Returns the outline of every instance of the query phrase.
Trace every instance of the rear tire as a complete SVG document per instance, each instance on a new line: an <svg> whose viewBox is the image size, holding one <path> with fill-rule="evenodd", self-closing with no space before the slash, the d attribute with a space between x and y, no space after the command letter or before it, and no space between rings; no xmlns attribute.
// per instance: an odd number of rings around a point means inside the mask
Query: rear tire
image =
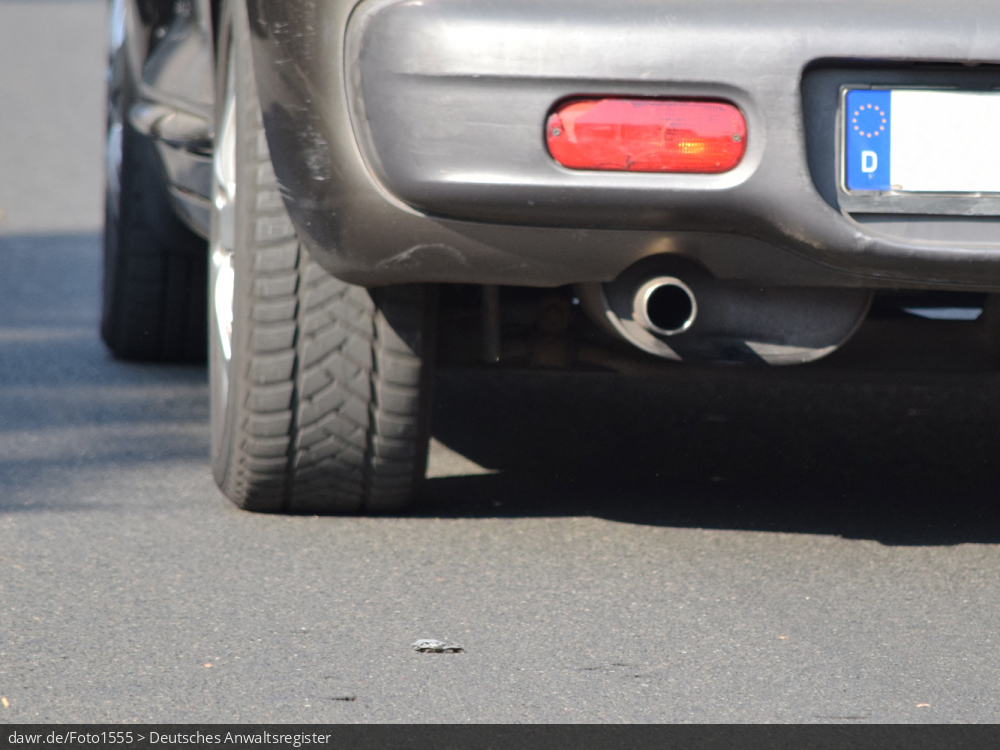
<svg viewBox="0 0 1000 750"><path fill-rule="evenodd" d="M207 243L180 221L170 201L164 171L154 142L134 129L128 122L128 112L136 97L127 59L128 43L123 43L113 52L109 73L105 206L103 295L101 336L116 357L135 360L185 362L204 362L207 348L205 333L206 307L205 303Z"/></svg>
<svg viewBox="0 0 1000 750"><path fill-rule="evenodd" d="M409 502L424 476L428 443L434 294L429 287L415 285L369 290L339 281L314 262L299 242L284 206L270 160L253 73L245 2L233 2L224 13L220 48L219 111L217 127L209 299L209 321L213 470L220 488L238 507L260 511L335 513L397 510Z"/></svg>

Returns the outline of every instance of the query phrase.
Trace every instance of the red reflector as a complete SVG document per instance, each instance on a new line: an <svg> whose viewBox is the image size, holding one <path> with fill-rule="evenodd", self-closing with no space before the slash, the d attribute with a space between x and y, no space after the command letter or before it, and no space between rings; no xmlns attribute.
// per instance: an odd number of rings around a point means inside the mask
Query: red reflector
<svg viewBox="0 0 1000 750"><path fill-rule="evenodd" d="M746 144L746 122L735 105L720 102L638 99L578 99L562 103L549 117L546 126L547 144L551 154L562 165L576 169L650 172L719 173L734 169L742 160Z"/></svg>

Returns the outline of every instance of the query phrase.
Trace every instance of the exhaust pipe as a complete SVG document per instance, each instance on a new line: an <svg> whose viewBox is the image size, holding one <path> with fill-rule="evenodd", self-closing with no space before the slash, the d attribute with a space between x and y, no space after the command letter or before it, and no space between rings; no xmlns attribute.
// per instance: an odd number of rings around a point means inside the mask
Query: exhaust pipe
<svg viewBox="0 0 1000 750"><path fill-rule="evenodd" d="M686 258L673 255L654 255L633 264L612 281L578 284L576 290L585 311L607 331L647 352L666 359L706 362L790 364L812 361L830 353L851 336L866 315L872 296L870 289L766 286L712 277L704 267Z"/></svg>
<svg viewBox="0 0 1000 750"><path fill-rule="evenodd" d="M700 328L698 299L711 277L698 265L686 259L676 257L653 256L633 265L612 282L579 284L576 288L584 310L608 332L629 342L650 353L667 359L680 360L681 356L675 349L674 341L696 335L691 327Z"/></svg>
<svg viewBox="0 0 1000 750"><path fill-rule="evenodd" d="M689 286L676 277L660 276L647 281L636 291L633 301L633 318L649 331L664 336L671 336L682 333L690 328L696 319L698 310L695 295Z"/></svg>

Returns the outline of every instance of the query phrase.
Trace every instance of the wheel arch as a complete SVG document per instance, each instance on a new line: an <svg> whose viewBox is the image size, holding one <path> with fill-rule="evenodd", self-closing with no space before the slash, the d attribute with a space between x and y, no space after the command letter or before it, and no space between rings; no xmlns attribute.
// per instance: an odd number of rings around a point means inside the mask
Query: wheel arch
<svg viewBox="0 0 1000 750"><path fill-rule="evenodd" d="M156 143L174 209L180 219L203 238L209 234L210 155L214 133L215 22L219 4L218 0L112 0L124 10L124 44L121 50L111 49L112 57L122 54L124 67L136 94L127 116L133 127Z"/></svg>

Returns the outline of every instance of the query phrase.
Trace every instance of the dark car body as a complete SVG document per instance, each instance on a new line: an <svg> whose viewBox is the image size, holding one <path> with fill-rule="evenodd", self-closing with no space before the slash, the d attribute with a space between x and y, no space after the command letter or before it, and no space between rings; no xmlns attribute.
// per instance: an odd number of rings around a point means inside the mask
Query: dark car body
<svg viewBox="0 0 1000 750"><path fill-rule="evenodd" d="M252 0L251 5L259 86L272 157L299 233L327 268L349 281L371 285L415 280L548 285L611 279L639 258L665 249L695 258L720 278L746 277L773 284L994 288L1000 281L997 222L1000 198L979 196L960 205L921 204L910 197L859 206L840 188L836 126L841 85L922 86L976 90L1000 88L1000 17L988 1L924 2L677 0L485 2L481 0L326 0ZM547 153L542 135L546 116L557 101L579 95L715 98L735 102L746 116L749 133L746 156L737 169L721 175L578 172L562 167ZM147 74L154 98L210 118L210 40L196 14L211 15L208 2L189 4L193 17L176 19L160 45L147 55Z"/></svg>
<svg viewBox="0 0 1000 750"><path fill-rule="evenodd" d="M637 260L663 250L694 258L718 278L744 278L768 284L843 286L948 286L990 289L1000 281L998 199L980 196L956 207L887 199L873 205L852 205L838 185L837 113L841 86L849 84L1000 88L1000 16L990 1L936 2L674 0L485 2L481 0L262 1L254 3L255 52L264 117L277 175L288 191L288 207L301 235L332 272L358 284L440 281L542 285L611 280ZM736 169L721 175L578 172L559 166L546 151L542 135L546 116L559 100L580 95L711 98L734 102L745 115L749 132L746 157Z"/></svg>
<svg viewBox="0 0 1000 750"><path fill-rule="evenodd" d="M255 71L271 158L294 229L316 262L343 281L368 287L423 282L550 287L575 284L590 314L609 331L654 354L674 359L732 361L732 340L773 364L810 361L840 346L864 318L873 292L886 289L988 291L1000 288L1000 194L863 193L846 190L844 176L844 90L902 88L969 91L1000 90L1000 17L989 0L960 0L946 6L930 0L702 0L512 0L248 0ZM724 101L738 108L746 122L745 154L737 167L719 174L659 173L570 169L555 161L546 145L545 120L560 103L580 97ZM211 140L212 18L219 10L208 0L166 3L136 0L148 47L138 52L148 105L133 107L131 122L158 142L178 211L201 235L208 236L208 160L205 144ZM701 299L698 325L674 339L638 330L627 318L642 271L687 277L686 290Z"/></svg>

